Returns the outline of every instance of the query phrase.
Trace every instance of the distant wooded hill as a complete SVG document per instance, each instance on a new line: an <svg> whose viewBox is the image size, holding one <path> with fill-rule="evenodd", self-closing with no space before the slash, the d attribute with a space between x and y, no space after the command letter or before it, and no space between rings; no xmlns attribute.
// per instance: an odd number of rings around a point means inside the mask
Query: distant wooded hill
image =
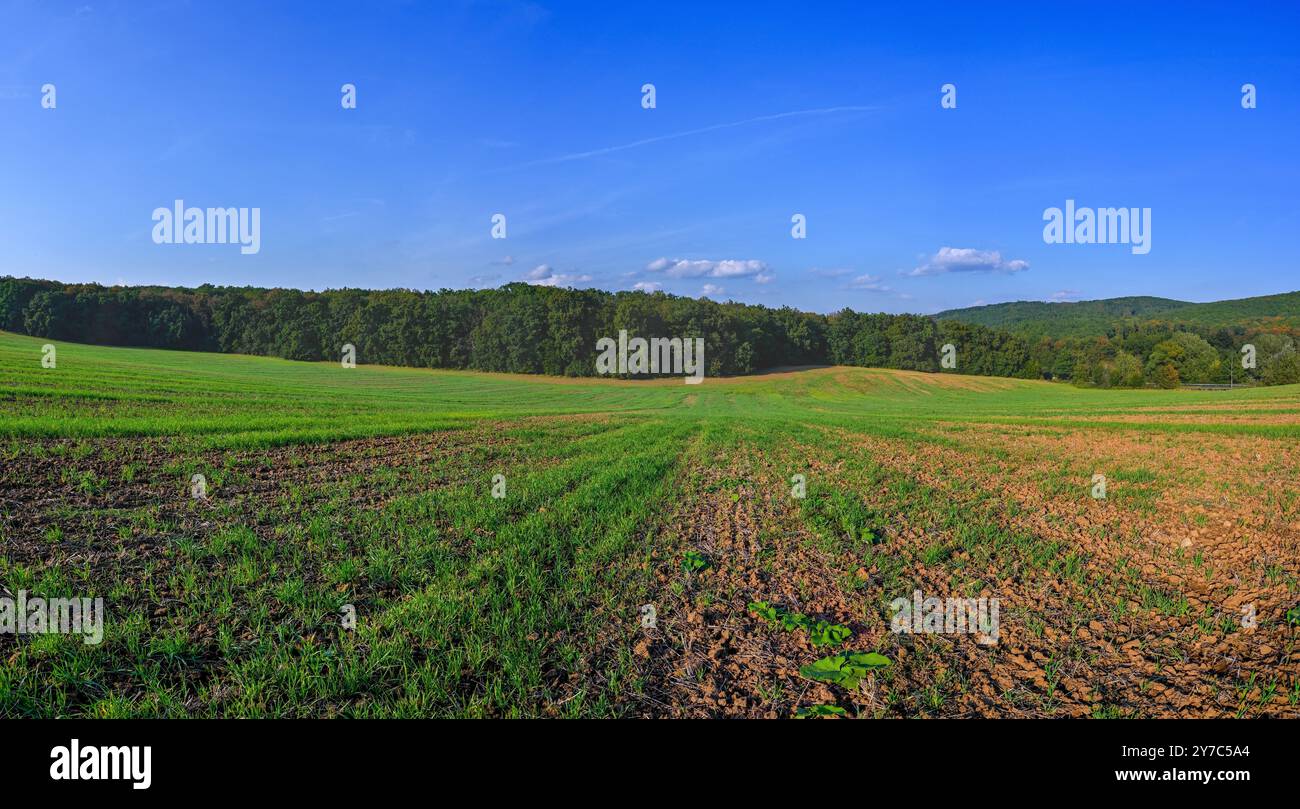
<svg viewBox="0 0 1300 809"><path fill-rule="evenodd" d="M1164 298L1143 296L1057 303L1022 301L943 311L934 316L940 320L951 320L1009 331L1030 338L1048 338L1114 336L1136 322L1158 322L1199 327L1211 331L1219 329L1265 331L1278 327L1288 329L1300 328L1300 291L1280 294L1205 303L1195 303Z"/></svg>

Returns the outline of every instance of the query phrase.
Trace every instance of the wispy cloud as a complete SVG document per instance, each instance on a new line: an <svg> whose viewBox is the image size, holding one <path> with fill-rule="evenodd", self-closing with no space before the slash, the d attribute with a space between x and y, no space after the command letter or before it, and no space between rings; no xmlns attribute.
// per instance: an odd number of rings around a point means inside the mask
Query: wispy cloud
<svg viewBox="0 0 1300 809"><path fill-rule="evenodd" d="M858 290L862 290L886 293L893 291L891 287L882 283L879 276L868 274L864 274L856 277L849 283L849 288Z"/></svg>
<svg viewBox="0 0 1300 809"><path fill-rule="evenodd" d="M827 269L813 268L806 272L821 278L831 279L842 278L851 274L852 270L844 268Z"/></svg>
<svg viewBox="0 0 1300 809"><path fill-rule="evenodd" d="M322 223L326 223L354 217L361 215L359 211L351 211L343 213L320 218Z"/></svg>
<svg viewBox="0 0 1300 809"><path fill-rule="evenodd" d="M846 113L875 111L879 107L852 105L785 112L755 117L737 121L715 124L703 127L641 139L625 143L518 164L507 169L516 169L581 160L623 151L661 142L700 135L716 131L791 118L832 115Z"/></svg>

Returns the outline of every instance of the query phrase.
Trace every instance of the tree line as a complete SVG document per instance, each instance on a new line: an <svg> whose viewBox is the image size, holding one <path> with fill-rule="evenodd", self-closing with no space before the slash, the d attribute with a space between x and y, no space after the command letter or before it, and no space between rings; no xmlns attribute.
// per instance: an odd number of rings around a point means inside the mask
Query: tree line
<svg viewBox="0 0 1300 809"><path fill-rule="evenodd" d="M339 289L321 292L243 287L115 287L2 277L0 281L0 329L71 342L262 355L302 361L339 360L344 344L354 345L360 363L572 376L595 376L596 341L626 330L631 337L704 337L707 375L739 375L781 366L837 364L936 372L1070 380L1089 386L1132 386L1229 381L1256 380L1268 385L1300 381L1295 333L1221 329L1207 334L1171 324L1140 324L1119 334L1096 338L1028 338L977 325L910 314L864 314L847 309L830 315L653 293L570 289L513 283L496 289L427 291ZM1241 369L1240 347L1253 339L1257 350L1256 369ZM955 368L943 364L945 344L954 346Z"/></svg>

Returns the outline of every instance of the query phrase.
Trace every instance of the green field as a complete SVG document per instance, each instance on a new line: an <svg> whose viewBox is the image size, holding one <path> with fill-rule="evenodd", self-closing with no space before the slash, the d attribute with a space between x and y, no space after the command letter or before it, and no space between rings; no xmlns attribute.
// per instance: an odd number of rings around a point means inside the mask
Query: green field
<svg viewBox="0 0 1300 809"><path fill-rule="evenodd" d="M1045 382L837 367L684 383L578 380L363 366L57 343L57 368L41 367L43 340L0 332L0 585L10 593L103 596L108 610L103 644L85 646L78 637L0 635L0 716L787 716L825 704L856 716L1026 715L1107 716L1300 715L1300 668L1293 654L1300 609L1299 385L1222 391L1091 391ZM1001 642L890 633L886 604L915 591L1003 600ZM889 661L858 682L834 681L800 669L837 652L878 652ZM806 626L767 621L755 601L845 628L849 636L822 646ZM1089 495L1097 473L1109 480L1104 501ZM207 499L191 497L191 476L204 475ZM804 475L807 496L792 495L792 476ZM642 627L643 606L654 606L656 626ZM493 476L504 476L505 497L493 497ZM1258 624L1238 620L1247 599Z"/></svg>

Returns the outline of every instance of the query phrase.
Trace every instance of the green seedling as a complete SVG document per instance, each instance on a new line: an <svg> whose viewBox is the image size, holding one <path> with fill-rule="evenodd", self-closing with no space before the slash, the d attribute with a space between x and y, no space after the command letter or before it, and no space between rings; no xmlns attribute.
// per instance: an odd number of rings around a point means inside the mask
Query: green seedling
<svg viewBox="0 0 1300 809"><path fill-rule="evenodd" d="M862 679L871 671L891 665L891 661L885 656L872 652L846 652L826 657L800 668L801 676L813 680L841 686L852 691L857 689Z"/></svg>

